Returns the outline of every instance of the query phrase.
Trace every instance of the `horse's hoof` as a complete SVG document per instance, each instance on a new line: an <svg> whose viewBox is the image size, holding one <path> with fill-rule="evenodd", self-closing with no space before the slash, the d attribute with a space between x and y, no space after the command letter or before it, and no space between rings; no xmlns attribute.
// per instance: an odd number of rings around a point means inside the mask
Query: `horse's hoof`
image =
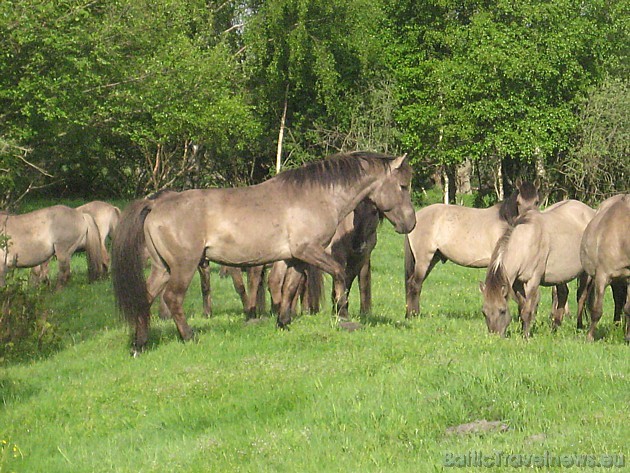
<svg viewBox="0 0 630 473"><path fill-rule="evenodd" d="M278 319L277 322L277 326L279 329L288 330L289 330L289 328L290 320L285 322L282 321Z"/></svg>

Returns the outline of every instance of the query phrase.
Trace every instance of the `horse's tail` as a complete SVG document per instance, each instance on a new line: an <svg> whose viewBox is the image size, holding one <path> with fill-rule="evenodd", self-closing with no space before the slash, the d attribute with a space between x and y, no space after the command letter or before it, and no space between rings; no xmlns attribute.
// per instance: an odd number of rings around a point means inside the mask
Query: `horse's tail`
<svg viewBox="0 0 630 473"><path fill-rule="evenodd" d="M81 215L87 226L86 242L85 249L87 257L88 277L89 281L92 282L99 279L103 276L103 254L100 233L96 224L92 216L82 212Z"/></svg>
<svg viewBox="0 0 630 473"><path fill-rule="evenodd" d="M118 207L114 206L114 217L110 223L110 238L112 238L114 233L120 222L121 216L121 211Z"/></svg>
<svg viewBox="0 0 630 473"><path fill-rule="evenodd" d="M128 322L134 326L140 320L148 316L150 310L144 273L145 238L144 233L144 222L153 205L152 201L142 199L131 203L122 214L121 219L112 240L112 265L111 269L114 294L118 308Z"/></svg>
<svg viewBox="0 0 630 473"><path fill-rule="evenodd" d="M307 271L306 288L305 288L307 296L308 305L307 309L309 313L314 314L320 312L320 307L323 297L323 285L324 279L322 270L312 265L309 265Z"/></svg>
<svg viewBox="0 0 630 473"><path fill-rule="evenodd" d="M405 290L407 294L408 292L409 282L414 274L416 261L415 262L415 257L411 247L408 234L406 234L404 238L404 258L405 278L404 276L405 284Z"/></svg>

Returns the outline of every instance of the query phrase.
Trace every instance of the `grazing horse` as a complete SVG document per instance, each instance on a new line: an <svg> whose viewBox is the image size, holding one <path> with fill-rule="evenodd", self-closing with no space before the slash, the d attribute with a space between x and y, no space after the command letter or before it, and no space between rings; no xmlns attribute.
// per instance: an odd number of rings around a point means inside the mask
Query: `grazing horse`
<svg viewBox="0 0 630 473"><path fill-rule="evenodd" d="M435 204L425 207L416 213L417 226L405 238L405 268L406 312L407 318L420 314L420 296L423 284L431 271L438 262L451 261L461 266L476 268L483 268L488 265L494 248L498 240L518 216L530 209L537 208L539 204L539 182L529 183L516 179L516 191L507 200L485 209L471 208L457 205Z"/></svg>
<svg viewBox="0 0 630 473"><path fill-rule="evenodd" d="M595 216L586 228L581 243L580 256L583 267L592 279L590 286L592 286L592 300L590 301L591 323L587 336L588 340L594 340L596 326L602 315L603 307L603 294L607 285L613 284L613 292L615 296L615 306L621 305L619 293L623 294L625 289L625 305L623 309L626 316L626 326L625 339L630 343L630 194L612 196L601 204Z"/></svg>
<svg viewBox="0 0 630 473"><path fill-rule="evenodd" d="M98 201L93 201L75 208L92 216L98 228L100 234L103 256L104 272L107 273L110 265L110 259L106 245L106 239L112 237L119 222L121 213L119 208L106 202Z"/></svg>
<svg viewBox="0 0 630 473"><path fill-rule="evenodd" d="M504 335L511 320L508 308L508 296L513 293L518 302L524 337L529 337L531 325L539 302L539 286L564 284L581 275L584 287L585 278L579 255L582 236L586 227L596 212L586 205L576 200L566 200L553 205L544 211L530 210L517 219L514 226L509 228L499 240L493 252L487 271L485 283L480 283L480 288L484 298L483 311L489 331ZM564 306L567 301L559 301L558 306Z"/></svg>
<svg viewBox="0 0 630 473"><path fill-rule="evenodd" d="M340 223L326 251L344 268L345 276L345 306L333 308L340 318L347 318L348 312L347 300L350 290L355 279L359 278L360 314L367 314L371 312L371 272L370 257L377 241L377 228L382 219L377 208L368 200L364 200ZM300 292L303 297L303 305L312 313L319 312L319 296L321 292L321 273L315 267L308 267L305 274L306 282L303 275ZM287 280L289 267L285 262L275 262L269 277L269 289L271 293L273 307L277 310L281 305L283 283ZM338 299L333 286L332 295L333 304ZM298 298L294 298L292 306L296 305Z"/></svg>
<svg viewBox="0 0 630 473"><path fill-rule="evenodd" d="M207 260L230 266L256 266L280 260L298 260L315 266L332 275L341 306L345 305L345 285L343 268L325 250L341 221L365 198L369 198L400 233L408 233L415 225L415 214L411 202L409 189L412 171L404 156L398 158L375 153L357 152L337 155L283 172L260 184L241 188L190 190L155 200L142 199L129 205L123 214L113 242L112 267L114 291L119 308L135 329L134 355L147 344L151 303L162 292L182 339L189 340L193 335L182 310L182 302L193 275L200 263ZM286 327L291 321L290 308L283 302L277 322L280 327ZM151 276L145 281L143 271L145 246L152 261ZM287 289L294 295L296 286Z"/></svg>
<svg viewBox="0 0 630 473"><path fill-rule="evenodd" d="M0 218L0 234L8 238L7 246L0 246L0 285L4 285L6 272L11 268L32 268L48 261L53 255L58 258L59 272L56 287L58 289L64 286L70 277L70 260L73 253L80 247L86 248L89 280L93 281L101 277L103 266L100 235L93 218L89 215L62 205L56 205L20 215L3 214Z"/></svg>

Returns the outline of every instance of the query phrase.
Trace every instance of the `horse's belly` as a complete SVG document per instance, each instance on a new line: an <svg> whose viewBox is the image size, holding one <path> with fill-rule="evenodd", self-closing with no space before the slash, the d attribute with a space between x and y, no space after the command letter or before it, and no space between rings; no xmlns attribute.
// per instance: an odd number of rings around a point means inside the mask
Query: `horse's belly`
<svg viewBox="0 0 630 473"><path fill-rule="evenodd" d="M219 241L210 241L206 243L204 258L221 264L237 266L252 265L259 265L290 258L291 254L287 245L280 242L276 242L266 239L256 239L229 238Z"/></svg>

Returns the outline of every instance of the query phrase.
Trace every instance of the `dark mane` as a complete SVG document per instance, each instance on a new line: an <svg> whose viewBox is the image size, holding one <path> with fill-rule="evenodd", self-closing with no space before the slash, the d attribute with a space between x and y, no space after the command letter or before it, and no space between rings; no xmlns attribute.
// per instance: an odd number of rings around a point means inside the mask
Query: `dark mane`
<svg viewBox="0 0 630 473"><path fill-rule="evenodd" d="M517 198L520 194L523 199L528 200L532 200L536 198L538 194L538 189L535 184L528 182L523 182L509 197L502 202L499 211L500 218L512 224L518 216L518 211Z"/></svg>
<svg viewBox="0 0 630 473"><path fill-rule="evenodd" d="M348 185L357 181L367 174L369 169L376 168L385 171L388 167L388 163L395 157L378 153L364 152L354 152L345 154L337 154L325 159L314 161L297 168L281 172L275 179L290 184L298 185L317 184L323 187L332 187L336 185Z"/></svg>

